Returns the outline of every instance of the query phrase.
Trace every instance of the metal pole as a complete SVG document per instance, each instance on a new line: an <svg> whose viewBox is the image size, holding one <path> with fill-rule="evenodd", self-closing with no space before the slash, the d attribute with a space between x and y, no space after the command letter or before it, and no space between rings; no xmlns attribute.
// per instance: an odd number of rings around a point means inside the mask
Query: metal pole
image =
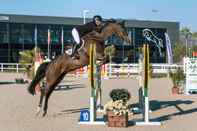
<svg viewBox="0 0 197 131"><path fill-rule="evenodd" d="M83 10L83 24L87 23L86 22L86 14L90 11L88 10Z"/></svg>

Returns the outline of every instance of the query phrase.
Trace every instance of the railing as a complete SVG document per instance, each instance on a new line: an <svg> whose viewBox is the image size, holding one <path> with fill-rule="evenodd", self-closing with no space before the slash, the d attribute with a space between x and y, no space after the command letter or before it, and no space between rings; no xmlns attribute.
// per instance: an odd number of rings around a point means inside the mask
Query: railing
<svg viewBox="0 0 197 131"><path fill-rule="evenodd" d="M121 74L125 75L138 74L138 64L107 64L106 66L106 70L107 74L109 77L113 75L121 75ZM173 65L165 64L151 64L152 66L153 73L158 74L158 73L165 74L166 74L170 71L168 70L172 71L178 68L183 68L183 65L171 64ZM26 70L24 66L24 65L17 63L0 63L1 72L10 71L17 72L21 71L25 71ZM32 64L28 64L26 65L30 65ZM84 73L83 71L82 73ZM87 74L87 71L86 72Z"/></svg>
<svg viewBox="0 0 197 131"><path fill-rule="evenodd" d="M127 76L134 74L138 74L139 71L138 64L107 64L107 75L110 77L120 75L129 75ZM152 73L155 74L166 74L170 72L168 71L175 71L175 69L182 68L183 68L183 65L171 64L172 65L166 64L150 64L152 65L151 69L152 67Z"/></svg>
<svg viewBox="0 0 197 131"><path fill-rule="evenodd" d="M24 65L17 63L0 63L0 68L1 72L5 72L6 71L10 72L11 71L19 73L17 72L21 71L25 71L26 70L24 66ZM25 64L28 65L32 65L30 64Z"/></svg>

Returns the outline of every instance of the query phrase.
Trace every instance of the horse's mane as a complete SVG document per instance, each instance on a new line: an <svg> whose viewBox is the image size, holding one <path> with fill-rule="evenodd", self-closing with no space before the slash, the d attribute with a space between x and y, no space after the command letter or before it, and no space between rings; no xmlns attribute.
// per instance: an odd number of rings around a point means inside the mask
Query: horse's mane
<svg viewBox="0 0 197 131"><path fill-rule="evenodd" d="M114 23L118 22L114 19L110 19L106 21L103 22L108 23Z"/></svg>
<svg viewBox="0 0 197 131"><path fill-rule="evenodd" d="M100 29L102 30L111 23L116 23L118 22L114 19L110 19L105 21L104 22L104 26Z"/></svg>

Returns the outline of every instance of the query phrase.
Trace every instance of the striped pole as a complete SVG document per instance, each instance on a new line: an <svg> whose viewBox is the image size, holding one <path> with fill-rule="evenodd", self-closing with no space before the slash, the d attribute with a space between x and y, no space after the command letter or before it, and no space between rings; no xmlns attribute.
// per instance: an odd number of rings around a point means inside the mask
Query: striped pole
<svg viewBox="0 0 197 131"><path fill-rule="evenodd" d="M149 46L148 44L144 44L143 47L143 66L142 73L143 83L141 84L143 87L142 95L138 96L141 97L142 101L140 102L144 102L141 104L143 104L142 108L143 114L143 121L139 122L136 122L136 125L144 126L145 125L161 125L161 123L159 122L151 122L149 119L149 105L148 90L149 74L150 70L149 72L150 67L149 62Z"/></svg>
<svg viewBox="0 0 197 131"><path fill-rule="evenodd" d="M90 109L89 111L90 117L89 121L85 122L80 122L79 124L97 125L105 125L105 122L104 121L97 118L97 106L96 108L97 100L97 89L98 85L96 77L97 77L97 71L96 67L97 69L96 60L96 48L95 43L91 43L90 45L89 56L89 65L90 67L89 72L89 76L91 88L90 105Z"/></svg>

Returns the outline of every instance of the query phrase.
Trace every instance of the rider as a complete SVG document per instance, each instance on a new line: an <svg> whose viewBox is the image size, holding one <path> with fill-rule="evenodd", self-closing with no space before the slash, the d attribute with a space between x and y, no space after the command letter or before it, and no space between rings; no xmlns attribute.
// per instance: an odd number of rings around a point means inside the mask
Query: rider
<svg viewBox="0 0 197 131"><path fill-rule="evenodd" d="M81 25L77 26L72 29L72 35L76 44L74 45L72 53L71 57L72 56L76 53L78 48L80 47L83 42L83 40L81 38L87 34L93 31L95 31L99 33L101 32L101 28L103 24L102 17L100 15L96 15L93 17L93 21L90 22L83 25Z"/></svg>

